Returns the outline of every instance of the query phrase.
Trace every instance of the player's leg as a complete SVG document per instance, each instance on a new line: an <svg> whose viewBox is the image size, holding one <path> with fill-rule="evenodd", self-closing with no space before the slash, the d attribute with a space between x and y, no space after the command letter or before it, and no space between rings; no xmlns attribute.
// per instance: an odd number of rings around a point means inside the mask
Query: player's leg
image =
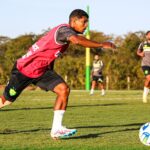
<svg viewBox="0 0 150 150"><path fill-rule="evenodd" d="M63 127L62 123L64 114L65 113L68 101L69 92L70 92L69 88L65 83L61 83L57 85L53 90L53 93L54 91L57 95L57 97L55 101L54 110L54 115L52 127L51 133L53 134L58 131Z"/></svg>
<svg viewBox="0 0 150 150"><path fill-rule="evenodd" d="M105 95L105 91L104 84L103 82L99 82L98 86L99 84L99 88L101 91L101 95L104 96Z"/></svg>
<svg viewBox="0 0 150 150"><path fill-rule="evenodd" d="M64 113L65 113L68 101L68 97L69 97L70 90L66 83L65 82L57 73L52 70L50 70L46 72L42 77L36 84L36 85L45 90L48 91L50 90L54 92L57 96L54 107L54 114L52 127L51 132L51 136L53 139L66 138L71 136L77 132L77 130L75 129L69 129L65 128L62 124Z"/></svg>
<svg viewBox="0 0 150 150"><path fill-rule="evenodd" d="M52 137L55 138L59 137L60 138L64 138L69 137L76 133L77 130L75 129L69 129L65 128L62 124L63 117L66 110L67 105L68 101L68 99L70 91L69 87L64 83L61 83L59 84L55 87L53 91L57 94L57 97L55 102L54 111L54 115L52 127L51 134Z"/></svg>
<svg viewBox="0 0 150 150"><path fill-rule="evenodd" d="M149 92L150 82L150 75L147 75L145 79L144 85L143 96L143 103L147 103L147 97Z"/></svg>
<svg viewBox="0 0 150 150"><path fill-rule="evenodd" d="M149 92L150 80L150 67L146 66L144 66L142 67L145 77L144 87L143 94L143 103L147 103L147 97Z"/></svg>
<svg viewBox="0 0 150 150"><path fill-rule="evenodd" d="M4 90L3 94L0 98L0 108L4 107L8 105L9 105L16 100L16 99L20 94L24 88L32 82L33 81L29 78L25 76L18 71L16 67L16 64L15 64L12 70L10 79Z"/></svg>
<svg viewBox="0 0 150 150"><path fill-rule="evenodd" d="M55 102L54 111L61 110L66 110L67 105L68 101L68 98L70 91L69 87L64 83L61 83L57 85L53 90L53 93L54 91L57 95L56 101Z"/></svg>
<svg viewBox="0 0 150 150"><path fill-rule="evenodd" d="M92 81L90 93L90 95L93 95L94 93L94 89L96 88L97 80L95 76L93 76Z"/></svg>
<svg viewBox="0 0 150 150"><path fill-rule="evenodd" d="M98 84L99 88L101 91L101 95L104 96L105 94L105 88L103 78L102 74L101 76L99 76L98 80Z"/></svg>

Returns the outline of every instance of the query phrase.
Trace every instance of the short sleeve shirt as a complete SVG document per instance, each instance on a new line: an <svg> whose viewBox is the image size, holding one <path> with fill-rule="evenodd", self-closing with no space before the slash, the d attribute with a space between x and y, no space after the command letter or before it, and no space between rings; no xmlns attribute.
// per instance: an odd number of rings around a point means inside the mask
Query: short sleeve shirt
<svg viewBox="0 0 150 150"><path fill-rule="evenodd" d="M68 38L73 35L77 35L77 32L72 29L73 28L66 26L64 26L60 28L59 29L56 34L56 41L60 44L66 44L64 43L68 42Z"/></svg>
<svg viewBox="0 0 150 150"><path fill-rule="evenodd" d="M140 65L145 66L150 66L150 42L149 44L146 40L145 42L143 42L139 45L138 50L138 51L142 52L143 50L144 54L144 57L142 59L142 64Z"/></svg>
<svg viewBox="0 0 150 150"><path fill-rule="evenodd" d="M92 68L93 76L101 76L104 65L102 61L100 60L96 61L93 61L93 67Z"/></svg>

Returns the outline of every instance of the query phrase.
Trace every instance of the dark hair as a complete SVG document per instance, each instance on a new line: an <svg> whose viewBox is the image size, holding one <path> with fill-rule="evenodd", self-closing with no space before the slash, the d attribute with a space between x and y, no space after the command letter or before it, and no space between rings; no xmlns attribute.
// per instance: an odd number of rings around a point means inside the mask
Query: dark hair
<svg viewBox="0 0 150 150"><path fill-rule="evenodd" d="M78 18L82 18L84 16L88 18L89 18L88 14L83 10L79 9L76 9L72 11L69 17L69 21L72 19L70 18L77 17Z"/></svg>
<svg viewBox="0 0 150 150"><path fill-rule="evenodd" d="M146 34L147 36L150 32L150 30L146 32Z"/></svg>
<svg viewBox="0 0 150 150"><path fill-rule="evenodd" d="M94 56L98 55L99 57L99 54L97 53L95 53Z"/></svg>

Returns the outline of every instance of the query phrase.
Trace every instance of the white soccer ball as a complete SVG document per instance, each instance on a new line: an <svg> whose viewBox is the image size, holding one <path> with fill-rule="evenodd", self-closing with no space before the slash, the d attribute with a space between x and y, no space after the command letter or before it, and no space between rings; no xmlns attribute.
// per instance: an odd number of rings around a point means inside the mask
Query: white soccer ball
<svg viewBox="0 0 150 150"><path fill-rule="evenodd" d="M139 137L141 142L145 145L150 146L150 122L147 123L143 124L145 125L142 125L139 131Z"/></svg>

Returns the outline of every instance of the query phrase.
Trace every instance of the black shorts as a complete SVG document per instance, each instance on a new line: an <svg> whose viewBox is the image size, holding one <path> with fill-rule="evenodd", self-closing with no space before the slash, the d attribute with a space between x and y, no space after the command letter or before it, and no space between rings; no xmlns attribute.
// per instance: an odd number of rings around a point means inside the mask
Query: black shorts
<svg viewBox="0 0 150 150"><path fill-rule="evenodd" d="M103 83L103 75L99 76L93 76L92 80L100 83Z"/></svg>
<svg viewBox="0 0 150 150"><path fill-rule="evenodd" d="M145 76L150 75L150 66L142 66L142 70L143 70Z"/></svg>
<svg viewBox="0 0 150 150"><path fill-rule="evenodd" d="M33 84L38 86L42 89L46 91L50 91L49 90L53 91L53 90L57 85L61 83L65 83L65 81L53 70L47 70L41 77L35 78L30 78L26 76L19 72L17 68L16 69L16 64L15 64L12 70L10 79L5 89L3 94L6 99L13 102L13 101L17 100L16 99L20 94L28 85Z"/></svg>

